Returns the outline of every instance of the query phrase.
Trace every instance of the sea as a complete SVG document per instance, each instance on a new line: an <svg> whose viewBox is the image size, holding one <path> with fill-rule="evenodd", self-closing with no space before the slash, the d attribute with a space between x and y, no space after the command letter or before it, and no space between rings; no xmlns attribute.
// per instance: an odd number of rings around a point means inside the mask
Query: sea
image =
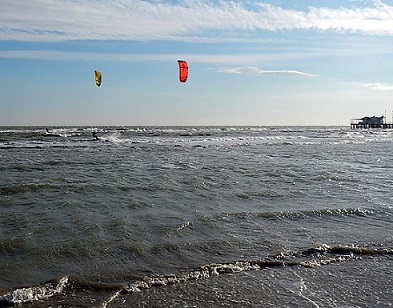
<svg viewBox="0 0 393 308"><path fill-rule="evenodd" d="M348 127L229 127L0 127L0 307L343 307L393 307L393 130L352 130Z"/></svg>

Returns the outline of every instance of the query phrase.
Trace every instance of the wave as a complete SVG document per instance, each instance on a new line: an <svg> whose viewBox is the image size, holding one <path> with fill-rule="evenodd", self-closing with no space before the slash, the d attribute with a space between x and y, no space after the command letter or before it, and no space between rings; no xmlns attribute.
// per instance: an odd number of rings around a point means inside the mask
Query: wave
<svg viewBox="0 0 393 308"><path fill-rule="evenodd" d="M17 289L10 293L0 298L0 307L10 307L16 304L20 304L35 301L47 299L63 292L68 284L68 277L63 277L57 282L54 281L45 283L44 285Z"/></svg>
<svg viewBox="0 0 393 308"><path fill-rule="evenodd" d="M300 253L286 254L288 255L280 254L269 259L265 260L237 261L229 263L216 263L205 265L196 270L183 272L178 274L173 274L149 277L146 277L125 287L124 291L131 293L137 292L154 287L165 286L185 282L189 280L205 279L223 274L255 270L261 270L265 268L271 268L296 266L313 268L333 263L359 259L360 256L385 255L393 255L393 249L387 248L376 248L349 246L335 246L322 245L305 250ZM298 257L299 259L289 260L283 258L288 257ZM300 257L313 256L313 258L304 260Z"/></svg>
<svg viewBox="0 0 393 308"><path fill-rule="evenodd" d="M318 256L326 254L347 255L393 255L393 249L389 248L380 247L376 248L372 247L368 247L346 246L336 246L320 245L315 247L308 249L302 252L303 255L316 255Z"/></svg>
<svg viewBox="0 0 393 308"><path fill-rule="evenodd" d="M363 143L377 141L383 142L392 141L393 135L392 131L380 131L374 134L364 131L353 131L345 127L142 127L99 127L95 128L87 127L77 128L73 127L59 128L49 128L54 137L44 137L45 128L21 128L15 129L0 129L0 149L25 148L38 148L62 146L96 146L105 142L111 144L161 144L168 145L179 144L195 146L220 145L224 144L231 145L277 145L281 146L327 144ZM97 132L98 140L92 137L92 131Z"/></svg>
<svg viewBox="0 0 393 308"><path fill-rule="evenodd" d="M311 210L289 211L263 212L258 212L256 213L252 212L230 213L225 213L217 214L219 219L225 219L225 220L233 218L234 219L247 219L252 216L273 220L294 220L312 217L346 217L350 216L357 217L365 217L368 215L373 215L376 211L365 209L360 208L356 208L332 209L328 208L328 209Z"/></svg>
<svg viewBox="0 0 393 308"><path fill-rule="evenodd" d="M147 276L125 285L91 282L73 277L63 277L58 280L53 280L38 286L26 287L17 289L4 295L0 296L0 307L10 307L15 305L37 301L47 300L58 295L76 290L84 291L89 290L100 292L104 290L112 292L107 300L101 306L105 307L122 293L134 293L153 288L167 286L182 283L193 280L208 279L215 276L231 273L237 273L247 271L255 271L267 268L277 268L296 267L316 268L334 263L360 260L365 257L386 256L393 256L393 249L386 247L361 247L353 245L343 246L337 246L319 245L299 252L287 252L272 256L266 259L254 260L242 260L225 263L215 263L204 265L197 269L185 271L174 274L170 274Z"/></svg>
<svg viewBox="0 0 393 308"><path fill-rule="evenodd" d="M291 219L307 217L321 217L338 216L342 217L347 216L357 216L364 217L373 214L374 212L370 210L358 208L331 209L329 207L328 209L310 210L306 210L295 212L290 211L284 212L275 212L271 213L261 214L261 216L265 215L269 218L280 219Z"/></svg>

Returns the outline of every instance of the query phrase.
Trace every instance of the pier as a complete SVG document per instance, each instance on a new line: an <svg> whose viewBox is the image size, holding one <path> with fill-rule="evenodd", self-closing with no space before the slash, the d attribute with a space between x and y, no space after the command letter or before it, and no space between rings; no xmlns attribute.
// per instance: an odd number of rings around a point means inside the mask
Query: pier
<svg viewBox="0 0 393 308"><path fill-rule="evenodd" d="M358 124L352 123L350 124L352 129L368 129L372 128L385 129L393 129L393 125L392 123L374 124L364 124L356 123Z"/></svg>
<svg viewBox="0 0 393 308"><path fill-rule="evenodd" d="M391 123L386 123L385 119L387 118L383 116L379 117L372 116L374 117L367 117L367 116L362 118L356 119L352 119L350 125L352 130L353 129L393 129L393 122Z"/></svg>

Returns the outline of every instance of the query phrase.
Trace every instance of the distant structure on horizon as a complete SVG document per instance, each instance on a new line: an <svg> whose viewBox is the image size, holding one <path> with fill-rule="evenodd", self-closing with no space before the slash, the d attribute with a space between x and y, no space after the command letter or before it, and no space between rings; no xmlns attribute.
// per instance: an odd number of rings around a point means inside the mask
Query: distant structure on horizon
<svg viewBox="0 0 393 308"><path fill-rule="evenodd" d="M377 117L375 116L370 117L366 116L365 117L356 119L352 119L350 125L351 125L351 129L364 129L375 128L392 129L393 127L393 123L386 123L385 119L387 118L384 116Z"/></svg>

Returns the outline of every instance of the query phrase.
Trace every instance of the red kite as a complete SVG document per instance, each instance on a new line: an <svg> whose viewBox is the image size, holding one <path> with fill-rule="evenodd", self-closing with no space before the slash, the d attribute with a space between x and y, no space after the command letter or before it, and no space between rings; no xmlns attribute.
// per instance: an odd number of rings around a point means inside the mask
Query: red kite
<svg viewBox="0 0 393 308"><path fill-rule="evenodd" d="M178 60L179 68L179 81L183 83L187 81L188 75L188 65L186 61L182 60Z"/></svg>

